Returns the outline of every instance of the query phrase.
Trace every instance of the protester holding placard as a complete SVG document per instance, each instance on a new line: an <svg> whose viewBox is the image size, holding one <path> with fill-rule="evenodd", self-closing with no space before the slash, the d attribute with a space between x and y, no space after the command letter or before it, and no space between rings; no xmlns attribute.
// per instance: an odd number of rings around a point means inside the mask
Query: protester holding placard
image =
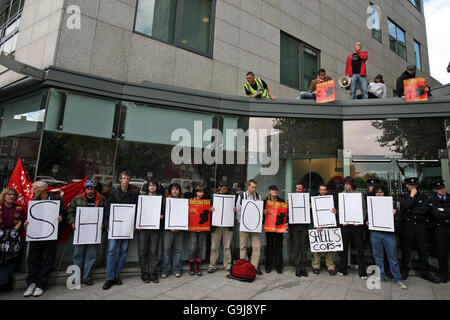
<svg viewBox="0 0 450 320"><path fill-rule="evenodd" d="M155 230L151 229L145 229L137 228L139 259L141 271L141 280L145 283L153 282L154 283L158 283L158 277L156 274L156 268L159 262L158 249L162 231L164 227L164 224L160 223L159 229ZM143 186L144 193L150 197L162 196L161 210L160 215L160 220L162 220L164 216L163 214L164 210L165 199L159 188L157 180L151 180Z"/></svg>
<svg viewBox="0 0 450 320"><path fill-rule="evenodd" d="M96 183L91 180L87 180L85 184L83 193L74 198L69 205L68 210L67 221L74 231L76 229L75 220L75 216L77 207L99 207L106 208L106 200L96 189ZM72 255L73 264L78 266L83 271L81 281L89 286L93 285L93 281L90 277L90 271L96 260L97 250L99 246L98 244L88 244L84 245L74 245L73 256Z"/></svg>
<svg viewBox="0 0 450 320"><path fill-rule="evenodd" d="M308 277L308 274L305 268L306 268L307 255L309 251L308 246L308 232L309 224L289 224L289 235L291 247L291 258L293 261L295 268L295 275L298 277ZM296 188L296 193L304 193L305 191L304 185L300 183L297 183ZM310 206L310 204L307 205ZM309 207L308 210L309 213Z"/></svg>
<svg viewBox="0 0 450 320"><path fill-rule="evenodd" d="M208 269L208 273L213 273L217 268L218 251L220 246L220 242L222 241L223 251L223 264L225 271L229 271L231 267L232 262L231 249L231 244L233 236L233 227L227 227L211 226L211 240L210 263ZM221 182L219 185L219 195L229 195L227 186L225 182ZM213 203L211 210L213 217L214 217L215 208ZM234 206L234 200L233 203Z"/></svg>
<svg viewBox="0 0 450 320"><path fill-rule="evenodd" d="M33 296L37 297L43 294L48 282L48 278L51 272L56 256L56 251L58 243L58 240L45 240L43 241L30 241L29 245L28 264L27 290L23 293L25 297ZM59 235L62 229L61 224L63 220L64 208L61 197L57 195L47 193L48 185L42 181L38 181L33 184L32 191L35 196L34 200L40 201L43 200L55 200L60 202L58 222L59 222L58 231ZM24 224L25 228L29 225L29 220L26 220Z"/></svg>
<svg viewBox="0 0 450 320"><path fill-rule="evenodd" d="M441 283L448 283L448 274L449 270L448 263L448 252L450 236L450 194L446 193L446 188L444 184L444 180L439 180L432 183L435 194L430 199L430 204L431 212L434 224L434 230L436 242L438 247L439 269L439 277Z"/></svg>
<svg viewBox="0 0 450 320"><path fill-rule="evenodd" d="M276 270L278 274L282 274L283 262L282 255L283 247L283 243L284 233L280 233L272 231L270 231L265 228L266 241L265 270L266 273L270 273L274 265ZM273 215L268 208L268 203L272 202L273 205L278 204L278 205L283 204L287 206L284 202L284 200L278 197L278 189L276 185L270 185L269 188L269 193L264 200L264 217L267 222L268 215ZM284 214L284 218L281 217L280 225L286 225L287 221L287 214ZM279 217L275 215L274 219L278 219Z"/></svg>
<svg viewBox="0 0 450 320"><path fill-rule="evenodd" d="M9 292L13 290L13 284L14 280L12 276L15 264L20 252L20 241L19 230L23 224L24 216L23 207L15 202L18 200L19 195L18 191L12 188L5 188L0 195L0 260L0 292Z"/></svg>
<svg viewBox="0 0 450 320"><path fill-rule="evenodd" d="M252 247L251 264L255 267L257 275L262 275L259 265L261 245L260 238L260 233L248 232L240 231L239 235L240 243L240 259L247 259L247 244L250 237ZM241 224L242 204L242 200L262 200L261 196L256 192L257 186L257 182L254 180L249 180L247 184L247 191L240 193L237 200L236 207L236 219L239 224Z"/></svg>
<svg viewBox="0 0 450 320"><path fill-rule="evenodd" d="M364 228L365 228L363 224L352 224L344 223L341 228L343 240L343 251L339 253L340 257L340 265L338 275L344 276L347 275L348 263L348 251L350 247L350 243L356 247L357 254L358 272L361 279L367 279L366 266L364 260L364 253L363 238ZM343 193L354 193L356 189L356 184L352 178L348 176L344 178L344 189ZM362 203L363 220L366 221L367 217L367 212L365 202L361 197ZM344 215L344 210L340 209L340 215Z"/></svg>
<svg viewBox="0 0 450 320"><path fill-rule="evenodd" d="M336 273L335 269L336 267L334 261L334 252L324 252L325 256L326 266L330 275L335 277ZM315 274L319 274L320 272L320 262L322 254L322 253L318 252L314 252L313 255L312 267L314 275ZM322 183L319 187L319 195L322 196L326 196L327 194L327 185ZM337 214L337 211L334 207L331 211L333 214ZM322 226L315 229L319 232L323 230ZM336 206L336 201L334 197L333 196L334 206L335 208Z"/></svg>
<svg viewBox="0 0 450 320"><path fill-rule="evenodd" d="M182 264L181 259L183 244L183 239L185 232L181 230L169 229L171 230L165 230L163 236L163 257L161 267L161 278L165 279L169 275L171 263L176 277L181 277L182 273ZM177 183L173 183L175 184L169 186L169 193L168 198L182 198L181 191L181 186ZM166 220L169 217L164 216Z"/></svg>
<svg viewBox="0 0 450 320"><path fill-rule="evenodd" d="M396 89L397 95L403 99L405 99L406 98L404 85L404 80L407 80L415 78L417 73L417 69L415 65L409 65L408 67L407 65L407 70L402 73L397 79L396 85ZM428 94L428 96L431 96L431 90L429 86L425 86L423 89L423 92Z"/></svg>
<svg viewBox="0 0 450 320"><path fill-rule="evenodd" d="M102 286L104 290L110 289L113 284L122 285L122 281L120 278L120 273L126 258L130 239L108 239L108 248L106 265L107 273L106 283ZM112 190L109 195L106 209L104 213L104 225L107 232L112 226L109 225L110 217L111 204L137 204L138 198L138 194L133 186L130 185L131 174L127 172L123 172L119 174L120 180L120 186ZM117 251L119 251L118 259L116 260Z"/></svg>
<svg viewBox="0 0 450 320"><path fill-rule="evenodd" d="M402 242L402 258L401 269L402 277L406 280L409 274L409 264L414 243L416 245L419 257L419 270L421 278L434 283L439 283L439 280L435 276L431 274L428 259L426 244L426 224L430 220L429 203L426 195L417 190L418 182L418 177L411 177L405 179L406 186L408 190L400 195L400 206L403 216L403 228L402 233L403 237Z"/></svg>
<svg viewBox="0 0 450 320"><path fill-rule="evenodd" d="M317 84L327 81L333 80L332 79L332 78L326 74L326 70L321 68L317 73L317 78L311 81L310 88L306 91L302 91L299 96L298 99L316 99L316 95L317 93L316 88Z"/></svg>
<svg viewBox="0 0 450 320"><path fill-rule="evenodd" d="M202 260L202 252L205 245L206 240L207 232L203 231L193 231L189 230L189 248L190 252L189 257L189 274L192 275L202 276L201 268L200 268ZM205 187L202 185L197 185L194 190L195 197L192 199L197 200L201 200L205 198ZM208 216L205 218L208 220L210 215L208 211Z"/></svg>
<svg viewBox="0 0 450 320"><path fill-rule="evenodd" d="M386 252L386 255L389 261L390 270L398 287L402 289L406 290L407 286L403 283L397 258L397 250L395 234L394 232L379 231L371 230L370 233L370 238L373 256L376 264L379 268L381 281L386 281L385 267L384 263L385 257L384 253ZM384 197L388 195L384 187L377 185L374 189L376 197ZM393 215L396 215L399 210L395 203L393 205ZM367 225L369 225L369 221L366 221Z"/></svg>

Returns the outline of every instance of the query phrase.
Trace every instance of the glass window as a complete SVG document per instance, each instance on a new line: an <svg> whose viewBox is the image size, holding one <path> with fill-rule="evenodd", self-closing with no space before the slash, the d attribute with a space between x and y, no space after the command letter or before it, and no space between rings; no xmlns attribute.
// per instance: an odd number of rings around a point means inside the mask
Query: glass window
<svg viewBox="0 0 450 320"><path fill-rule="evenodd" d="M404 30L403 30L394 23L392 21L388 20L388 24L390 43L390 48L394 51L399 55L405 59L407 59L406 45L405 34Z"/></svg>
<svg viewBox="0 0 450 320"><path fill-rule="evenodd" d="M201 53L211 55L210 37L212 32L211 28L212 24L214 4L212 0L139 0L137 6L135 25L135 31L142 34L185 48Z"/></svg>
<svg viewBox="0 0 450 320"><path fill-rule="evenodd" d="M316 78L317 72L319 68L319 58L320 52L296 39L289 36L287 34L281 33L281 37L280 54L281 58L280 71L280 82L283 84L297 89L304 90L308 89L311 81Z"/></svg>
<svg viewBox="0 0 450 320"><path fill-rule="evenodd" d="M381 30L380 23L380 14L379 10L375 9L375 7L371 2L371 13L372 33L372 37L377 40L377 41L382 42Z"/></svg>
<svg viewBox="0 0 450 320"><path fill-rule="evenodd" d="M416 61L416 66L418 70L422 70L421 63L421 58L420 45L415 39L414 41L414 49Z"/></svg>
<svg viewBox="0 0 450 320"><path fill-rule="evenodd" d="M409 0L409 2L421 12L422 12L422 0Z"/></svg>
<svg viewBox="0 0 450 320"><path fill-rule="evenodd" d="M10 136L23 134L36 131L38 130L38 124L43 123L45 115L45 109L41 109L43 96L43 92L31 95L22 99L9 102L3 106L3 110L2 122L0 130L0 137Z"/></svg>

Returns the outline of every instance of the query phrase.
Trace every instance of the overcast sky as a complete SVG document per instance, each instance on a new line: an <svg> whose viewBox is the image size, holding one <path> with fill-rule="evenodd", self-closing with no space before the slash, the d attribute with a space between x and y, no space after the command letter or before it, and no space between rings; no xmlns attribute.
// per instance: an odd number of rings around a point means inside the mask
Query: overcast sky
<svg viewBox="0 0 450 320"><path fill-rule="evenodd" d="M447 73L447 67L450 61L450 0L424 0L424 10L426 22L430 68L430 72L433 77L444 84L450 83L450 73Z"/></svg>

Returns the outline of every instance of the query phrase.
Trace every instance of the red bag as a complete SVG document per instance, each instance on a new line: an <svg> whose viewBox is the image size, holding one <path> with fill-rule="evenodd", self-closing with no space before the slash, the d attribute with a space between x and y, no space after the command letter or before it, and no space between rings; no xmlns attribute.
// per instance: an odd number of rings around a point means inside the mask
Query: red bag
<svg viewBox="0 0 450 320"><path fill-rule="evenodd" d="M255 268L248 260L244 259L238 259L232 266L230 270L230 273L228 277L234 279L247 282L252 282L255 280L256 276L256 272Z"/></svg>

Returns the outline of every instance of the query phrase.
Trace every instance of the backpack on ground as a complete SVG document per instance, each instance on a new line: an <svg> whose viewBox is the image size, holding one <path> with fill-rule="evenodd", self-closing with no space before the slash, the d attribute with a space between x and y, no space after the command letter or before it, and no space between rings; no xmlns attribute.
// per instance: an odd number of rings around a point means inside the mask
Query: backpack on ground
<svg viewBox="0 0 450 320"><path fill-rule="evenodd" d="M252 282L255 280L256 276L256 270L255 268L248 260L244 259L238 259L232 266L230 270L230 274L226 277L233 279L246 282Z"/></svg>

